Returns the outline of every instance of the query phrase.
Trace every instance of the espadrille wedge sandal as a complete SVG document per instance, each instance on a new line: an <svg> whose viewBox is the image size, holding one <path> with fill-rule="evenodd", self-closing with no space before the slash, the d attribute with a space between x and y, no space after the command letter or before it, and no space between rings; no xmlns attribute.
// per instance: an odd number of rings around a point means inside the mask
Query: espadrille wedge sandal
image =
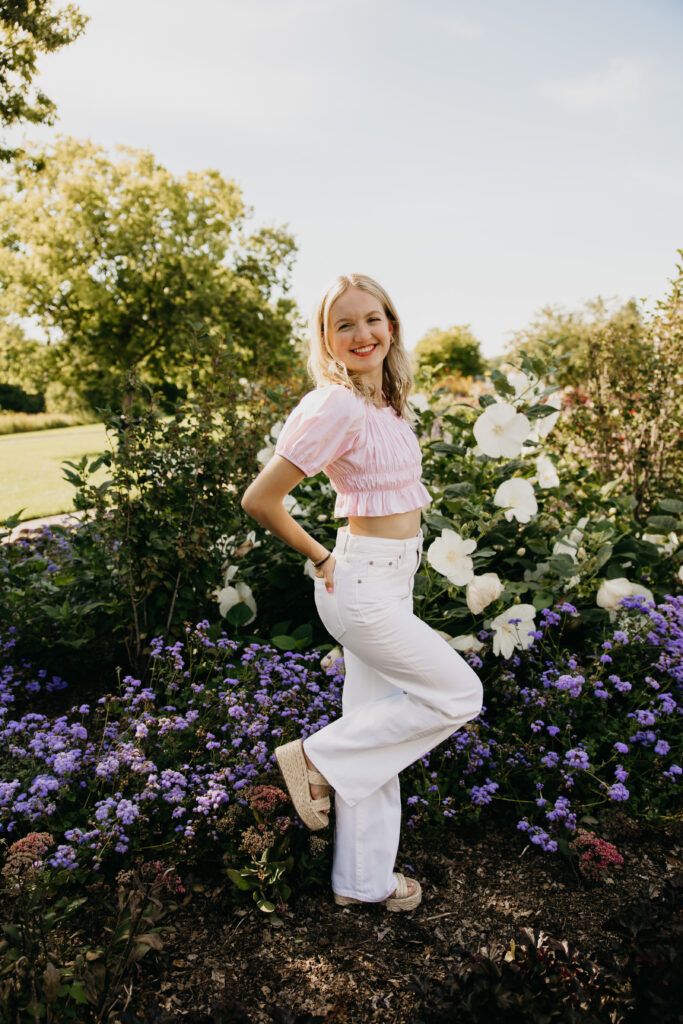
<svg viewBox="0 0 683 1024"><path fill-rule="evenodd" d="M389 911L396 912L413 910L420 904L422 897L421 884L415 880L411 880L416 887L411 894L406 880L402 873L395 873L393 877L396 881L396 890L392 895L382 902ZM340 906L345 906L366 902L354 898L334 894L335 903Z"/></svg>
<svg viewBox="0 0 683 1024"><path fill-rule="evenodd" d="M329 815L322 812L329 812L330 806L329 796L314 799L310 792L310 785L330 787L328 781L318 772L307 765L301 740L296 740L275 748L275 755L293 804L303 823L311 830L319 830L329 825Z"/></svg>

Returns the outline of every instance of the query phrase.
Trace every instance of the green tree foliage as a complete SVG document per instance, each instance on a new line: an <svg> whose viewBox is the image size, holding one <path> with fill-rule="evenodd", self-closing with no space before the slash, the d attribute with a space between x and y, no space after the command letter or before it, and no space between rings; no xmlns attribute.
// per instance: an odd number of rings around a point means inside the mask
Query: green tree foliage
<svg viewBox="0 0 683 1024"><path fill-rule="evenodd" d="M635 300L630 300L616 309L599 296L587 302L582 310L568 311L557 305L544 306L529 326L515 333L504 355L493 361L498 365L509 362L517 363L524 352L533 358L542 358L546 350L545 343L551 342L553 346L553 359L557 364L556 381L560 386L581 385L591 373L590 341L597 330L612 329L622 336L632 356L636 358L645 332L641 311Z"/></svg>
<svg viewBox="0 0 683 1024"><path fill-rule="evenodd" d="M295 246L291 234L275 226L247 232L248 214L239 187L212 169L175 177L146 151L120 149L113 160L100 146L62 137L47 153L28 149L0 179L0 286L4 286L0 315L33 318L49 336L53 375L72 387L91 408L115 403L126 374L134 370L139 378L173 398L185 393L189 380L188 326L233 338L243 375L288 373L293 358L292 329L294 302L286 296Z"/></svg>
<svg viewBox="0 0 683 1024"><path fill-rule="evenodd" d="M55 117L55 105L46 95L34 87L33 81L37 74L37 62L39 54L53 52L72 42L81 35L89 19L72 4L56 9L53 0L0 0L0 123L4 128L20 122L53 124ZM18 151L0 146L0 160L6 161L17 155Z"/></svg>
<svg viewBox="0 0 683 1024"><path fill-rule="evenodd" d="M634 502L636 515L642 516L655 509L658 499L679 499L683 455L683 265L678 265L668 294L656 304L655 312L641 319L613 318L606 323L594 325L587 340L587 366L581 386L573 388L571 414L566 418L566 430L558 436L564 439L560 449L564 457L591 465L599 482L615 484L615 493L627 493ZM651 532L664 533L678 528L676 517L658 516L650 522Z"/></svg>
<svg viewBox="0 0 683 1024"><path fill-rule="evenodd" d="M414 350L413 357L416 374L418 381L426 368L436 372L430 375L432 380L448 375L475 376L483 373L487 365L481 354L479 342L471 332L468 325L461 326L455 325L446 330L433 328L418 342Z"/></svg>
<svg viewBox="0 0 683 1024"><path fill-rule="evenodd" d="M46 346L37 340L27 338L20 324L5 321L0 323L0 382L19 387L28 392L44 392L50 380L49 369L46 365Z"/></svg>

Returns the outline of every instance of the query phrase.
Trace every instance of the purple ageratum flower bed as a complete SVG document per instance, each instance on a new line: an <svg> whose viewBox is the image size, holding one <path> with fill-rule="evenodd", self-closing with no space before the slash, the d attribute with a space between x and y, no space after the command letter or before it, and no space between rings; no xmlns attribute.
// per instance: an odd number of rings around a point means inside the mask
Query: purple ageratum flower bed
<svg viewBox="0 0 683 1024"><path fill-rule="evenodd" d="M656 821L677 807L683 755L680 718L683 683L683 597L667 596L659 607L641 597L624 598L611 637L596 634L595 646L572 652L562 640L562 619L571 620L577 612L569 603L543 613L540 627L528 651L516 651L510 659L494 659L486 648L480 652L476 667L484 681L485 705L480 717L422 759L407 786L408 825L414 828L450 819L459 813L489 813L492 805L511 807L522 813L516 827L546 853L564 849L584 814L592 816L601 809L620 804L633 816ZM491 637L483 631L477 635L489 647ZM604 651L610 650L609 663L603 661Z"/></svg>
<svg viewBox="0 0 683 1024"><path fill-rule="evenodd" d="M13 706L36 696L35 677L5 666L0 702L0 834L12 839L39 825L59 839L50 863L67 869L82 864L96 868L113 853L123 854L139 845L170 843L181 853L195 853L199 845L217 843L216 821L228 805L240 800L240 791L259 777L277 773L273 756L274 746L296 735L307 735L340 714L342 678L333 667L324 673L318 652L305 654L283 653L271 647L252 644L241 649L224 634L211 640L206 622L189 631L185 643L153 643L154 670L148 685L126 676L117 693L100 698L94 706L74 706L69 713L52 720L33 710L12 718ZM0 648L7 656L9 643Z"/></svg>
<svg viewBox="0 0 683 1024"><path fill-rule="evenodd" d="M153 671L147 683L126 676L117 692L52 719L30 709L53 681L11 666L11 636L0 647L6 666L0 674L0 831L9 841L39 827L55 837L50 863L68 869L81 865L94 869L116 854L158 846L190 858L220 844L219 822L231 804L242 802L241 791L256 780L277 774L272 751L280 743L313 732L341 713L342 663L321 670L319 653L284 653L264 644L240 645L202 623L188 631L185 642L152 644ZM575 610L568 604L544 616L532 646L507 660L493 657L489 642L476 658L485 686L486 706L480 717L405 772L402 778L409 826L449 827L450 818L490 813L495 804L516 808L521 815L517 827L546 852L562 849L585 811L617 804L636 815L664 816L676 801L681 772L680 690L683 685L683 597L667 599L660 607L647 606L642 599L625 599L616 627L629 641L596 638L595 649L574 653L562 648L562 624ZM607 647L613 655L608 667L601 659Z"/></svg>

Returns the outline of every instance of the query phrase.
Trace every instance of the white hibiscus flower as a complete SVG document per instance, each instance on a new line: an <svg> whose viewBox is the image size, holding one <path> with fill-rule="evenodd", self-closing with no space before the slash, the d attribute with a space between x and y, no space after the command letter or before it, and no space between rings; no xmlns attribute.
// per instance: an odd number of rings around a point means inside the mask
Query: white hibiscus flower
<svg viewBox="0 0 683 1024"><path fill-rule="evenodd" d="M581 517L577 523L577 527L572 530L568 537L555 542L553 549L552 554L569 554L576 563L577 559L577 552L586 526L588 522L588 517Z"/></svg>
<svg viewBox="0 0 683 1024"><path fill-rule="evenodd" d="M462 652L472 651L477 652L482 649L484 645L471 633L466 635L460 635L449 640L449 645L457 651Z"/></svg>
<svg viewBox="0 0 683 1024"><path fill-rule="evenodd" d="M271 444L268 444L258 451L256 457L258 462L261 466L265 466L271 459L275 453L275 446Z"/></svg>
<svg viewBox="0 0 683 1024"><path fill-rule="evenodd" d="M509 658L515 648L526 650L534 640L531 632L535 630L535 618L536 610L532 604L516 604L491 620L490 627L494 631L493 642L493 654ZM509 620L518 620L522 621L513 623Z"/></svg>
<svg viewBox="0 0 683 1024"><path fill-rule="evenodd" d="M467 585L466 592L466 599L469 610L475 615L480 614L482 610L499 597L503 591L504 587L497 573L490 572L473 577Z"/></svg>
<svg viewBox="0 0 683 1024"><path fill-rule="evenodd" d="M321 659L320 664L321 667L325 672L332 668L335 662L342 662L338 667L343 673L344 669L343 651L339 646L335 646Z"/></svg>
<svg viewBox="0 0 683 1024"><path fill-rule="evenodd" d="M491 457L515 458L522 452L523 442L530 436L531 426L526 416L517 412L514 406L506 402L498 402L488 406L475 422L473 429L479 451Z"/></svg>
<svg viewBox="0 0 683 1024"><path fill-rule="evenodd" d="M411 395L409 400L412 407L419 412L425 412L429 407L429 400L423 393L415 393Z"/></svg>
<svg viewBox="0 0 683 1024"><path fill-rule="evenodd" d="M596 603L601 607L609 611L611 621L614 621L619 603L624 597L637 596L644 596L649 602L654 600L652 591L640 584L634 583L623 577L609 580L604 580L599 587L596 598Z"/></svg>
<svg viewBox="0 0 683 1024"><path fill-rule="evenodd" d="M529 439L538 442L546 437L553 428L559 418L562 405L562 399L559 392L553 392L546 400L547 404L559 411L533 420L529 436Z"/></svg>
<svg viewBox="0 0 683 1024"><path fill-rule="evenodd" d="M283 500L284 509L292 516L299 516L304 515L304 512L294 496L290 494L286 494Z"/></svg>
<svg viewBox="0 0 683 1024"><path fill-rule="evenodd" d="M668 535L644 533L642 539L654 544L661 549L661 553L664 557L670 555L676 551L679 545L679 540L676 532L670 532Z"/></svg>
<svg viewBox="0 0 683 1024"><path fill-rule="evenodd" d="M509 522L514 518L521 523L527 523L536 513L538 508L533 487L529 481L514 477L503 482L497 489L494 496L494 504L505 509L505 517Z"/></svg>
<svg viewBox="0 0 683 1024"><path fill-rule="evenodd" d="M245 622L245 626L256 619L257 606L250 587L243 582L238 582L233 586L226 586L214 593L219 604L219 611L221 616L225 617L230 609L237 604L243 603L251 610L252 614L250 618Z"/></svg>
<svg viewBox="0 0 683 1024"><path fill-rule="evenodd" d="M275 453L275 444L284 425L284 421L277 421L271 428L268 435L264 438L265 446L259 450L256 457L260 465L264 466L268 463Z"/></svg>
<svg viewBox="0 0 683 1024"><path fill-rule="evenodd" d="M545 489L559 486L560 482L558 474L552 461L546 454L540 454L535 461L538 477L538 482L540 487Z"/></svg>
<svg viewBox="0 0 683 1024"><path fill-rule="evenodd" d="M427 552L427 558L430 564L440 573L445 576L454 584L460 586L466 585L474 575L472 558L468 557L476 548L476 541L472 539L465 540L455 531L448 529L444 529L441 536L432 543Z"/></svg>
<svg viewBox="0 0 683 1024"><path fill-rule="evenodd" d="M543 390L543 385L537 378L529 376L522 371L514 370L505 375L507 380L515 390L514 403L519 404L523 403L534 404Z"/></svg>
<svg viewBox="0 0 683 1024"><path fill-rule="evenodd" d="M316 578L315 568L314 564L310 559L306 559L303 569L304 574L308 576L312 579Z"/></svg>

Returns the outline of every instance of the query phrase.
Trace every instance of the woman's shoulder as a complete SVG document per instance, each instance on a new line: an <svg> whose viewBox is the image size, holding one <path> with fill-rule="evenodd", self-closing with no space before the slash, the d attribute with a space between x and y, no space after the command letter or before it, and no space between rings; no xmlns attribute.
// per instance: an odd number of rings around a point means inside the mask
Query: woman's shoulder
<svg viewBox="0 0 683 1024"><path fill-rule="evenodd" d="M332 383L314 389L305 394L299 403L300 407L312 413L317 412L343 412L348 416L359 416L363 414L364 400L355 391L343 385Z"/></svg>

